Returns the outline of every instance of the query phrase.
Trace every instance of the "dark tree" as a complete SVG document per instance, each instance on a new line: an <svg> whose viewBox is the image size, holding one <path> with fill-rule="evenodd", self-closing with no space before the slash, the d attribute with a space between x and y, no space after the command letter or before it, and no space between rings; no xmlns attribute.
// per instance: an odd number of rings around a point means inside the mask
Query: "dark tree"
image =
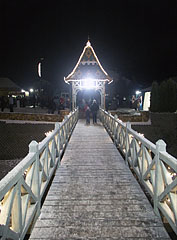
<svg viewBox="0 0 177 240"><path fill-rule="evenodd" d="M159 110L159 86L157 82L153 82L152 87L151 93L150 104L150 110L153 112L158 112Z"/></svg>
<svg viewBox="0 0 177 240"><path fill-rule="evenodd" d="M166 112L170 111L167 109L169 108L168 99L169 94L168 91L168 86L167 81L163 81L160 85L159 90L159 108L160 112Z"/></svg>
<svg viewBox="0 0 177 240"><path fill-rule="evenodd" d="M167 98L168 102L168 111L171 112L175 112L177 108L176 109L177 105L176 107L177 97L177 85L175 81L173 79L169 78L167 82L167 86L168 100Z"/></svg>

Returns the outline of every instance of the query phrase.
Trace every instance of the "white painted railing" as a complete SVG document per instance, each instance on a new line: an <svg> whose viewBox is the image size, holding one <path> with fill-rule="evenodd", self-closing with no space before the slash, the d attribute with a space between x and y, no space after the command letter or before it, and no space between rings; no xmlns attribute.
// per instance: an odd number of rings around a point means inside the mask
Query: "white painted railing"
<svg viewBox="0 0 177 240"><path fill-rule="evenodd" d="M111 136L115 144L119 149L125 157L126 163L130 165L130 166L136 174L139 180L144 186L151 196L153 200L154 210L157 215L162 217L162 220L167 221L177 235L177 159L172 156L166 152L166 143L162 140L157 141L155 145L140 134L133 130L130 123L124 123L115 116L114 118L110 113L100 109L99 113L100 115L100 119L107 130Z"/></svg>
<svg viewBox="0 0 177 240"><path fill-rule="evenodd" d="M41 201L49 184L51 179L60 163L61 156L78 119L78 109L66 116L62 123L56 123L55 128L42 142L38 143L36 141L32 141L29 145L29 152L27 156L10 172L0 181L0 239L23 239L27 232L29 233L39 215L41 206Z"/></svg>

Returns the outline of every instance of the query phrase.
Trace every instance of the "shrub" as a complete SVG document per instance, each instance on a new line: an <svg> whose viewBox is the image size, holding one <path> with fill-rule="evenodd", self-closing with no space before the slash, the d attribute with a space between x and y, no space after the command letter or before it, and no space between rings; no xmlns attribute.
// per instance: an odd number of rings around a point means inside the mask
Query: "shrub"
<svg viewBox="0 0 177 240"><path fill-rule="evenodd" d="M168 105L169 107L168 100L168 86L166 81L164 81L160 84L159 91L159 111L162 112L168 112Z"/></svg>
<svg viewBox="0 0 177 240"><path fill-rule="evenodd" d="M177 93L177 86L176 82L172 79L170 79L172 78L168 79L167 84L168 90L167 88L168 96L168 111L171 112L175 112L176 110Z"/></svg>
<svg viewBox="0 0 177 240"><path fill-rule="evenodd" d="M175 112L177 108L177 84L173 79L169 78L167 81L163 81L159 86L157 82L153 82L152 86L151 97L150 110L153 112Z"/></svg>
<svg viewBox="0 0 177 240"><path fill-rule="evenodd" d="M150 110L153 112L158 112L159 110L159 87L157 82L153 82L152 87L151 93L150 104Z"/></svg>

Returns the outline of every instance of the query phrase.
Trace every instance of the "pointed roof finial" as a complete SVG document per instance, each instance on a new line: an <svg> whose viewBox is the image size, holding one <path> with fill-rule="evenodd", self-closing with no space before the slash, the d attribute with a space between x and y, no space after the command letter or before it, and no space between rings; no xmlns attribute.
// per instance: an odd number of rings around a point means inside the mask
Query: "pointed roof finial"
<svg viewBox="0 0 177 240"><path fill-rule="evenodd" d="M91 46L89 34L88 35L88 40L86 46L90 47Z"/></svg>

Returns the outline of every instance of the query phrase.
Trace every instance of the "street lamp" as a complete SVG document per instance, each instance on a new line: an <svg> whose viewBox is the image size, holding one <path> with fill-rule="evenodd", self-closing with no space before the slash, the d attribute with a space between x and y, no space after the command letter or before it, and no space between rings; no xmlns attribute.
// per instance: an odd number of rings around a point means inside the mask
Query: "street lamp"
<svg viewBox="0 0 177 240"><path fill-rule="evenodd" d="M32 89L31 87L30 92L33 93L34 91L33 87Z"/></svg>
<svg viewBox="0 0 177 240"><path fill-rule="evenodd" d="M38 64L38 75L41 79L42 75L42 62L44 59L45 58L40 58L40 60Z"/></svg>
<svg viewBox="0 0 177 240"><path fill-rule="evenodd" d="M142 92L138 90L134 93L136 93L136 95L142 94L140 93Z"/></svg>

